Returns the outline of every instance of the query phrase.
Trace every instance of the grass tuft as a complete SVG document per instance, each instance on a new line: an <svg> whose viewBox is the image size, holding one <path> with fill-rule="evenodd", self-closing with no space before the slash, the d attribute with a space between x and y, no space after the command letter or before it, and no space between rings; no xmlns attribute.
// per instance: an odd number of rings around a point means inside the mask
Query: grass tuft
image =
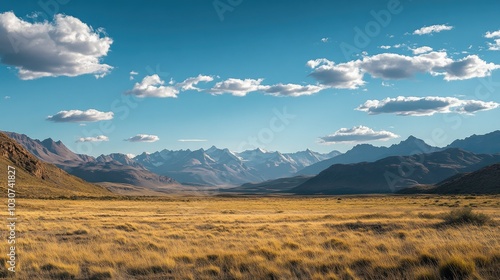
<svg viewBox="0 0 500 280"><path fill-rule="evenodd" d="M439 268L439 274L441 278L449 280L457 280L466 279L470 277L475 274L475 267L474 263L465 260L457 257L455 257L448 260L442 264Z"/></svg>
<svg viewBox="0 0 500 280"><path fill-rule="evenodd" d="M449 225L465 225L467 224L481 226L491 222L491 218L485 214L481 213L474 213L470 207L463 208L457 209L452 210L448 213L443 216L444 224Z"/></svg>

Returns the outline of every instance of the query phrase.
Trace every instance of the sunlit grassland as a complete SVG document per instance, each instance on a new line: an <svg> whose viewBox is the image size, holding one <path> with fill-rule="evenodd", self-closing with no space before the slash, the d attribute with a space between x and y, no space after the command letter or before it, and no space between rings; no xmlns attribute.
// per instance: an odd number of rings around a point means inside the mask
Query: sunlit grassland
<svg viewBox="0 0 500 280"><path fill-rule="evenodd" d="M500 279L500 197L488 196L449 197L429 196L408 197L388 196L365 197L316 197L304 198L270 197L229 198L215 197L181 197L128 200L18 200L18 224L17 233L19 261L16 274L17 279L258 279L437 279L454 274L460 279ZM444 224L444 214L465 206L472 207L474 212L486 214L491 220L481 225L467 222L455 225ZM1 247L1 256L6 256L8 245L6 241ZM2 240L6 240L6 232L2 230ZM2 275L10 274L3 270Z"/></svg>

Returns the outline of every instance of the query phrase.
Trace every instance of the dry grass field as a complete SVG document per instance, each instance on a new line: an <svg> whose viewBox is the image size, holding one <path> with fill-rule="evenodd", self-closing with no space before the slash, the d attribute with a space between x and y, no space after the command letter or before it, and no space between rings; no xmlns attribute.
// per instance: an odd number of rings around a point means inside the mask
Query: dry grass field
<svg viewBox="0 0 500 280"><path fill-rule="evenodd" d="M500 279L500 197L488 196L424 196L410 197L388 196L346 197L275 197L181 197L121 200L54 200L18 199L18 262L16 279L444 279ZM466 206L471 207L472 213L463 212L449 215L450 210L461 209ZM7 256L7 242L1 248L1 256ZM3 277L10 275L3 266L0 273ZM2 240L6 240L6 232L2 230Z"/></svg>

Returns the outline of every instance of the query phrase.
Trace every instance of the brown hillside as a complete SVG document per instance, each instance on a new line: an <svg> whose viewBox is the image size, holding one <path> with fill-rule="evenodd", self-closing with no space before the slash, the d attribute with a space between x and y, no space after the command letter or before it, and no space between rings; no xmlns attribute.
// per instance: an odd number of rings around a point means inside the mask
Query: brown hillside
<svg viewBox="0 0 500 280"><path fill-rule="evenodd" d="M17 197L47 197L70 196L100 196L113 195L109 191L97 185L91 184L71 175L51 164L44 163L31 154L19 144L3 133L0 133L0 164L1 168L0 179L0 188L4 194L7 186L7 170L8 166L12 166L16 168L16 188Z"/></svg>

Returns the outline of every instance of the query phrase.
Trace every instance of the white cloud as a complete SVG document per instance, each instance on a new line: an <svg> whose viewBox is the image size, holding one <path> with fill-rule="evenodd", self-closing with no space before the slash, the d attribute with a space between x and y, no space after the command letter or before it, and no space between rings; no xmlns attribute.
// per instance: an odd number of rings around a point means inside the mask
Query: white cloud
<svg viewBox="0 0 500 280"><path fill-rule="evenodd" d="M486 38L500 38L500 30L496 30L498 31L489 32L491 31L485 32L487 33L483 36Z"/></svg>
<svg viewBox="0 0 500 280"><path fill-rule="evenodd" d="M109 73L114 68L109 65L101 63L101 59L107 55L113 40L104 34L103 29L94 29L77 18L59 14L55 15L52 22L29 23L19 18L12 12L0 13L0 61L4 64L14 66L18 71L19 77L24 80L29 80L44 77L50 77L67 76L72 77L87 74L94 74L97 78L102 77Z"/></svg>
<svg viewBox="0 0 500 280"><path fill-rule="evenodd" d="M425 53L429 52L433 50L431 47L425 46L421 46L423 47L419 47L417 48L411 49L413 53L414 54L416 55Z"/></svg>
<svg viewBox="0 0 500 280"><path fill-rule="evenodd" d="M4 96L4 99L11 99L11 96Z"/></svg>
<svg viewBox="0 0 500 280"><path fill-rule="evenodd" d="M462 80L474 78L490 76L492 71L500 68L500 65L485 62L476 55L471 55L459 60L454 60L448 57L447 52L432 52L413 56L408 56L391 53L384 53L371 56L367 56L360 60L349 61L345 63L337 64L324 58L315 60L308 61L306 65L314 69L310 75L319 82L321 86L343 89L355 89L365 84L363 78L365 73L369 74L373 77L387 80L404 79L410 78L420 73L428 73L434 76L443 76L445 80L449 81L454 80Z"/></svg>
<svg viewBox="0 0 500 280"><path fill-rule="evenodd" d="M244 96L251 92L257 91L262 89L261 82L262 84L263 79L247 79L243 80L239 79L231 78L224 81L216 83L211 89L206 91L213 94L222 94L227 93L231 94L235 96Z"/></svg>
<svg viewBox="0 0 500 280"><path fill-rule="evenodd" d="M326 43L329 41L329 38L325 37L326 38L322 38L321 41L321 42Z"/></svg>
<svg viewBox="0 0 500 280"><path fill-rule="evenodd" d="M47 120L55 122L94 122L113 119L113 112L102 112L94 109L90 109L85 111L77 110L61 111L54 115L47 117Z"/></svg>
<svg viewBox="0 0 500 280"><path fill-rule="evenodd" d="M135 78L134 76L138 75L139 73L135 71L132 71L128 74L130 75L129 79L132 80L136 79Z"/></svg>
<svg viewBox="0 0 500 280"><path fill-rule="evenodd" d="M379 46L379 48L387 50L388 49L394 48L398 49L396 48L401 48L407 45L403 43L404 44L396 44L392 46L388 45L383 45Z"/></svg>
<svg viewBox="0 0 500 280"><path fill-rule="evenodd" d="M154 142L159 141L159 137L155 135L139 134L137 135L124 140L130 142Z"/></svg>
<svg viewBox="0 0 500 280"><path fill-rule="evenodd" d="M92 137L79 138L76 142L102 142L109 141L109 139L108 137L103 135L98 135L100 136Z"/></svg>
<svg viewBox="0 0 500 280"><path fill-rule="evenodd" d="M209 140L203 139L179 139L176 141L181 142L206 142Z"/></svg>
<svg viewBox="0 0 500 280"><path fill-rule="evenodd" d="M307 62L307 66L313 69L313 72L309 75L311 76L324 86L342 89L355 89L365 84L363 80L363 74L358 65L359 61L352 61L345 63L337 64L324 58L321 59L311 60Z"/></svg>
<svg viewBox="0 0 500 280"><path fill-rule="evenodd" d="M322 143L326 144L345 143L356 143L372 141L381 140L379 141L384 141L400 137L392 132L382 130L380 131L376 131L368 127L364 126L357 126L352 128L342 128L338 130L334 133L320 138Z"/></svg>
<svg viewBox="0 0 500 280"><path fill-rule="evenodd" d="M500 50L500 30L496 31L490 32L488 30L484 36L485 38L494 39L494 43L488 42L488 49L491 50L496 51Z"/></svg>
<svg viewBox="0 0 500 280"><path fill-rule="evenodd" d="M476 55L470 55L462 59L455 61L449 59L448 63L444 66L436 65L432 70L431 74L436 75L443 75L445 80L449 81L452 80L462 80L474 78L490 76L492 71L496 69L500 69L500 65L497 65L493 63L488 63L483 60Z"/></svg>
<svg viewBox="0 0 500 280"><path fill-rule="evenodd" d="M457 112L462 113L468 114L472 114L479 111L485 111L494 109L499 107L500 105L499 103L493 102L486 102L478 100L464 100L464 101L463 105L457 108Z"/></svg>
<svg viewBox="0 0 500 280"><path fill-rule="evenodd" d="M270 86L263 86L262 90L266 93L270 95L277 96L290 96L294 97L306 95L311 95L316 93L324 89L324 88L320 86L310 85L304 85L306 86L295 84L278 84Z"/></svg>
<svg viewBox="0 0 500 280"><path fill-rule="evenodd" d="M176 85L176 87L180 88L183 91L192 90L200 91L202 90L196 87L195 87L198 83L203 82L210 82L214 80L214 78L210 76L202 75L201 74L196 77L191 77Z"/></svg>
<svg viewBox="0 0 500 280"><path fill-rule="evenodd" d="M494 43L492 43L488 42L488 49L491 50L496 51L500 50L500 39L496 39L495 38Z"/></svg>
<svg viewBox="0 0 500 280"><path fill-rule="evenodd" d="M449 25L441 24L442 25L438 25L426 26L421 28L414 31L413 34L420 35L435 33L437 33L443 31L448 31L453 29L455 27Z"/></svg>
<svg viewBox="0 0 500 280"><path fill-rule="evenodd" d="M381 100L369 100L355 109L357 110L366 112L371 115L382 114L386 113L390 114L394 114L402 116L429 116L438 113L461 113L472 114L479 111L491 110L497 108L500 104L493 102L486 102L478 100L464 100L453 97L438 97L434 96L422 97L406 97L401 96L394 98L388 98Z"/></svg>
<svg viewBox="0 0 500 280"><path fill-rule="evenodd" d="M237 96L244 96L250 93L259 91L265 94L276 96L290 96L294 97L306 95L311 95L320 91L325 88L321 86L311 85L287 84L280 83L273 85L262 85L263 79L243 79L245 80L231 78L222 82L220 82L210 89L206 91L213 94L221 94L228 93Z"/></svg>
<svg viewBox="0 0 500 280"><path fill-rule="evenodd" d="M165 82L156 74L144 77L142 81L135 84L132 90L127 91L125 94L135 95L138 97L152 97L165 98L170 97L175 98L179 92L178 89L172 86L164 86Z"/></svg>

